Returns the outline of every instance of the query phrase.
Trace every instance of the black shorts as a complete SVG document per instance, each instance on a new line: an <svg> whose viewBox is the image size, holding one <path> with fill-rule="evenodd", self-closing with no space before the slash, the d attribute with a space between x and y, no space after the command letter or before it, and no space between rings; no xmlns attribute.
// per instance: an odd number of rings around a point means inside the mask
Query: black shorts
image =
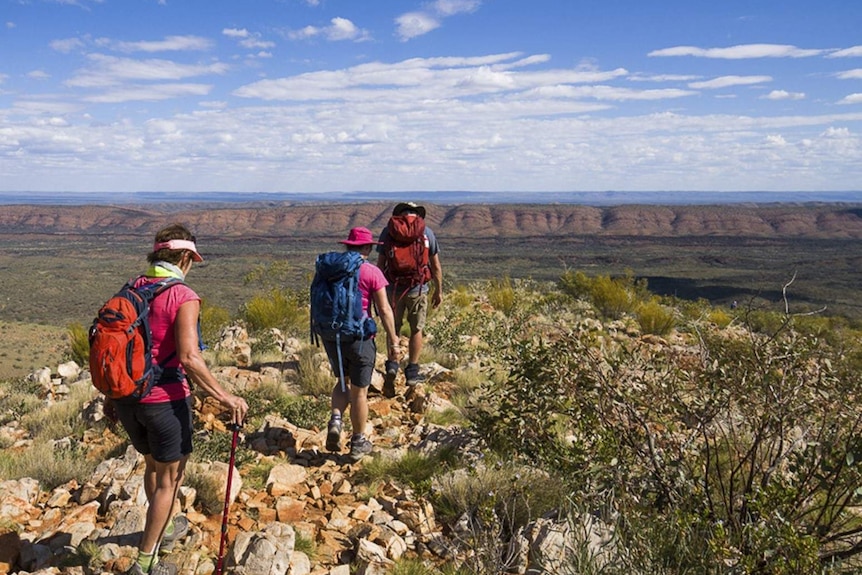
<svg viewBox="0 0 862 575"><path fill-rule="evenodd" d="M340 343L341 359L344 376L350 378L350 384L361 388L370 386L376 359L376 346L374 338L364 340L356 340L350 343ZM335 376L339 378L338 353L338 344L333 341L324 340L323 345L329 359L330 365Z"/></svg>
<svg viewBox="0 0 862 575"><path fill-rule="evenodd" d="M157 461L164 463L178 461L192 452L193 415L192 397L182 400L158 403L115 403L117 414L133 445L138 452L144 455L150 455Z"/></svg>

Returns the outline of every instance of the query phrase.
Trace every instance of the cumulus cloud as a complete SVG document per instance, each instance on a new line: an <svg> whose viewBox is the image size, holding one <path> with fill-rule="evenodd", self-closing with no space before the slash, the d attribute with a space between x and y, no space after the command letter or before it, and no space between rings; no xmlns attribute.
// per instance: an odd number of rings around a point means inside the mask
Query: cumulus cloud
<svg viewBox="0 0 862 575"><path fill-rule="evenodd" d="M244 29L226 28L222 30L222 34L229 37L236 38L248 38L249 34L248 30Z"/></svg>
<svg viewBox="0 0 862 575"><path fill-rule="evenodd" d="M208 39L196 36L168 36L164 40L156 41L118 42L115 44L115 48L120 51L127 52L146 52L150 53L154 52L173 51L204 51L209 50L212 46L212 42Z"/></svg>
<svg viewBox="0 0 862 575"><path fill-rule="evenodd" d="M226 28L222 30L222 34L227 37L237 39L241 47L253 50L257 49L266 50L275 46L275 42L261 39L260 33L251 33L246 29Z"/></svg>
<svg viewBox="0 0 862 575"><path fill-rule="evenodd" d="M356 26L351 20L340 17L335 17L330 20L330 25L325 27L317 27L309 25L301 29L288 32L288 37L293 40L301 40L308 39L320 36L330 41L342 41L349 40L358 42L368 40L372 37L369 32Z"/></svg>
<svg viewBox="0 0 862 575"><path fill-rule="evenodd" d="M846 104L862 104L862 93L855 93L847 96L841 99L838 103L843 105Z"/></svg>
<svg viewBox="0 0 862 575"><path fill-rule="evenodd" d="M396 33L397 37L403 41L406 41L425 34L441 26L440 20L429 14L424 12L410 12L398 16L395 21L397 26Z"/></svg>
<svg viewBox="0 0 862 575"><path fill-rule="evenodd" d="M428 9L421 11L412 11L400 15L395 19L396 27L396 35L400 40L405 41L428 33L440 27L443 19L459 14L476 12L481 4L481 0L436 0L428 6Z"/></svg>
<svg viewBox="0 0 862 575"><path fill-rule="evenodd" d="M26 76L31 79L42 80L50 78L49 74L43 70L34 70L27 73Z"/></svg>
<svg viewBox="0 0 862 575"><path fill-rule="evenodd" d="M717 89L741 85L751 85L773 81L770 76L747 76L729 75L719 77L709 80L689 83L688 86L693 89Z"/></svg>
<svg viewBox="0 0 862 575"><path fill-rule="evenodd" d="M827 55L828 58L856 57L862 57L862 46L855 46L853 47L834 51Z"/></svg>
<svg viewBox="0 0 862 575"><path fill-rule="evenodd" d="M703 48L692 46L678 46L652 51L647 54L652 57L671 57L686 56L719 59L784 58L797 58L817 56L826 53L826 50L812 49L801 49L791 45L767 44L747 44L721 48Z"/></svg>
<svg viewBox="0 0 862 575"><path fill-rule="evenodd" d="M77 38L70 38L66 39L61 39L50 41L49 46L54 50L63 53L69 53L84 46L84 42Z"/></svg>
<svg viewBox="0 0 862 575"><path fill-rule="evenodd" d="M768 94L761 97L762 99L775 100L800 100L805 98L805 94L797 92L790 92L783 90L773 90Z"/></svg>
<svg viewBox="0 0 862 575"><path fill-rule="evenodd" d="M862 79L862 69L853 69L855 70L850 70L838 73L836 76L839 79Z"/></svg>

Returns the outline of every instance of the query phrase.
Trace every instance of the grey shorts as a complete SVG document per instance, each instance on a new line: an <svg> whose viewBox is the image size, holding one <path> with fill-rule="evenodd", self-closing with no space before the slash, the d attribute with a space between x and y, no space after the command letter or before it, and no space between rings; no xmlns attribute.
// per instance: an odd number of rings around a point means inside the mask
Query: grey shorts
<svg viewBox="0 0 862 575"><path fill-rule="evenodd" d="M364 340L356 340L351 343L340 343L340 352L342 369L345 377L349 377L351 385L361 388L368 387L371 383L376 360L376 346L374 338ZM335 377L339 377L339 344L333 341L324 340L323 344Z"/></svg>
<svg viewBox="0 0 862 575"><path fill-rule="evenodd" d="M116 412L133 445L138 452L144 455L150 455L157 461L164 463L178 461L192 452L193 414L191 397L184 400L158 403L133 403L115 402Z"/></svg>

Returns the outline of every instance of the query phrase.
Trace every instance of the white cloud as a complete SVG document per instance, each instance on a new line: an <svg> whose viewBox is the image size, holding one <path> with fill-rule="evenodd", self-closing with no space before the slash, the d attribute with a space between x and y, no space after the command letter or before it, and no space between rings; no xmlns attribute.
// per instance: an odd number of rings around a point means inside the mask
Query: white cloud
<svg viewBox="0 0 862 575"><path fill-rule="evenodd" d="M396 34L403 42L425 34L439 27L441 23L438 19L427 13L423 12L410 12L398 16L395 21L397 26Z"/></svg>
<svg viewBox="0 0 862 575"><path fill-rule="evenodd" d="M704 81L688 83L688 86L693 89L717 89L742 85L751 85L773 81L770 76L746 76L728 75Z"/></svg>
<svg viewBox="0 0 862 575"><path fill-rule="evenodd" d="M353 40L367 39L369 36L367 32L360 29L351 21L345 18L336 17L331 20L331 26L326 29L326 33L327 39L332 41Z"/></svg>
<svg viewBox="0 0 862 575"><path fill-rule="evenodd" d="M204 51L209 50L212 46L212 42L208 39L196 36L168 36L164 40L158 41L121 42L115 43L115 48L120 51L127 52L151 52L174 51Z"/></svg>
<svg viewBox="0 0 862 575"><path fill-rule="evenodd" d="M34 70L27 73L26 76L31 79L42 80L47 79L51 77L48 73L42 70Z"/></svg>
<svg viewBox="0 0 862 575"><path fill-rule="evenodd" d="M432 7L435 12L441 16L446 17L462 13L470 13L476 11L481 4L481 0L437 0L433 3Z"/></svg>
<svg viewBox="0 0 862 575"><path fill-rule="evenodd" d="M808 57L820 55L826 52L825 50L811 49L801 49L791 45L767 44L747 44L721 48L703 48L692 46L679 46L652 51L647 55L655 57L687 56L720 59L782 58L788 57L795 58Z"/></svg>
<svg viewBox="0 0 862 575"><path fill-rule="evenodd" d="M301 29L288 32L288 37L293 40L301 40L315 37L321 33L321 29L310 25Z"/></svg>
<svg viewBox="0 0 862 575"><path fill-rule="evenodd" d="M852 69L854 70L849 70L836 74L836 77L840 79L862 79L862 69Z"/></svg>
<svg viewBox="0 0 862 575"><path fill-rule="evenodd" d="M87 57L92 62L93 66L87 69L79 70L65 84L69 86L87 88L97 88L117 85L128 80L143 81L155 81L174 80L207 75L218 75L223 74L229 69L228 65L220 63L201 65L188 65L160 59L138 60L126 58L121 58L99 54L93 54Z"/></svg>
<svg viewBox="0 0 862 575"><path fill-rule="evenodd" d="M301 29L288 32L288 37L293 40L302 40L322 36L331 41L342 41L346 40L359 41L365 41L371 38L370 33L366 30L357 27L351 20L339 17L335 17L330 20L330 25L326 27L307 26Z"/></svg>
<svg viewBox="0 0 862 575"><path fill-rule="evenodd" d="M481 4L481 0L436 0L429 5L427 10L410 12L402 14L396 18L396 35L400 40L405 41L428 33L440 27L443 19L459 14L476 12Z"/></svg>
<svg viewBox="0 0 862 575"><path fill-rule="evenodd" d="M256 38L246 38L240 41L239 43L242 47L253 50L254 49L267 49L275 47L276 44L274 42L260 39L255 37Z"/></svg>
<svg viewBox="0 0 862 575"><path fill-rule="evenodd" d="M4 26L8 29L13 29L17 26L16 25L15 23L11 21L7 21Z"/></svg>
<svg viewBox="0 0 862 575"><path fill-rule="evenodd" d="M826 56L829 58L854 57L862 57L862 46L855 46L850 48L838 50L831 53Z"/></svg>
<svg viewBox="0 0 862 575"><path fill-rule="evenodd" d="M761 99L774 100L801 100L805 98L805 94L796 92L790 92L783 90L773 90L768 94L761 97Z"/></svg>
<svg viewBox="0 0 862 575"><path fill-rule="evenodd" d="M48 45L55 51L63 53L69 53L84 46L84 44L79 38L70 38L66 39L63 39L51 41Z"/></svg>
<svg viewBox="0 0 862 575"><path fill-rule="evenodd" d="M632 81L641 82L688 82L699 79L701 76L693 75L669 74L632 74L629 79Z"/></svg>
<svg viewBox="0 0 862 575"><path fill-rule="evenodd" d="M229 37L236 38L246 38L249 36L249 32L245 29L240 29L226 28L222 30L222 34Z"/></svg>
<svg viewBox="0 0 862 575"><path fill-rule="evenodd" d="M855 93L847 96L841 99L837 104L862 104L862 93Z"/></svg>
<svg viewBox="0 0 862 575"><path fill-rule="evenodd" d="M202 84L177 84L154 84L138 86L132 86L110 90L98 95L84 98L85 101L97 103L119 103L133 101L159 101L188 96L206 96L213 86Z"/></svg>

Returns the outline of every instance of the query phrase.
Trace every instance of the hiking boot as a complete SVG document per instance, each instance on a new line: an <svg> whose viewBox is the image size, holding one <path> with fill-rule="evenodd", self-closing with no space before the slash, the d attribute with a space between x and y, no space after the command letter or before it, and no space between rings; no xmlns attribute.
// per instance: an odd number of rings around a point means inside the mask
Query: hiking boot
<svg viewBox="0 0 862 575"><path fill-rule="evenodd" d="M333 452L341 452L341 447L342 419L332 419L329 421L325 446L328 451Z"/></svg>
<svg viewBox="0 0 862 575"><path fill-rule="evenodd" d="M399 367L398 362L386 360L383 390L383 395L388 398L392 398L396 396L395 381Z"/></svg>
<svg viewBox="0 0 862 575"><path fill-rule="evenodd" d="M189 530L189 520L183 515L176 515L173 520L173 532L169 534L165 534L162 539L159 549L161 553L166 553L171 551L177 541L186 536Z"/></svg>
<svg viewBox="0 0 862 575"><path fill-rule="evenodd" d="M407 386L414 386L425 381L425 377L419 372L419 365L415 363L409 363L404 369L406 381Z"/></svg>
<svg viewBox="0 0 862 575"><path fill-rule="evenodd" d="M372 453L373 446L371 442L363 436L351 438L349 458L353 463L359 462L365 455Z"/></svg>
<svg viewBox="0 0 862 575"><path fill-rule="evenodd" d="M125 572L125 575L177 575L178 571L178 568L175 564L162 561L160 561L149 568L149 572L144 572L141 566L137 562L133 562L131 567Z"/></svg>

